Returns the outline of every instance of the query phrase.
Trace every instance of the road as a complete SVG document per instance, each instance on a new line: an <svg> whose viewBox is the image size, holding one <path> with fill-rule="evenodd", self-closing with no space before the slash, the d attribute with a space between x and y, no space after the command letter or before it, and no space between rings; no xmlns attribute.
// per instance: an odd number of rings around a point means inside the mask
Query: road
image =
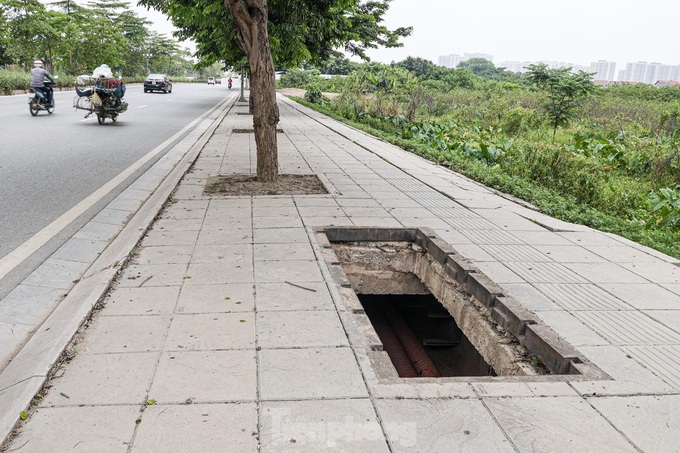
<svg viewBox="0 0 680 453"><path fill-rule="evenodd" d="M189 84L174 84L172 93L144 93L141 85L128 86L125 98L130 106L114 124L109 120L103 125L99 125L95 116L85 119L85 111L73 109L74 92L55 92L56 109L52 116L42 111L35 118L30 115L27 103L28 95L12 96L0 96L0 262L10 254L19 250L26 241L45 228L55 230L50 225L67 211L76 212L79 216L67 226L50 232L51 239L26 259L0 273L0 300L114 198L170 149L174 143L183 137L177 134L196 119L210 110L235 89L229 91L225 85ZM77 211L78 204L153 150L159 151L154 157L109 191L93 206L82 212Z"/></svg>

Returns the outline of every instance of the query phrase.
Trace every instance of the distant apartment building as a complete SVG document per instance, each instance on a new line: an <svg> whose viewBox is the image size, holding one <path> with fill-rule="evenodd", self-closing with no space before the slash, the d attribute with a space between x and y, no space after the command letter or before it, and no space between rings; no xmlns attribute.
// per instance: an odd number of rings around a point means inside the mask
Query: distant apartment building
<svg viewBox="0 0 680 453"><path fill-rule="evenodd" d="M613 81L616 73L616 63L603 60L599 60L596 62L591 62L588 72L595 73L594 77L593 75L594 80L600 80Z"/></svg>
<svg viewBox="0 0 680 453"><path fill-rule="evenodd" d="M452 54L438 57L438 65L443 66L449 68L455 68L462 62L474 58L483 58L490 61L493 61L493 56L488 54L478 53L465 53L463 56Z"/></svg>
<svg viewBox="0 0 680 453"><path fill-rule="evenodd" d="M627 63L624 71L619 73L619 81L643 83L652 85L659 81L680 81L680 65L668 65L656 62L648 63L644 61L640 61L635 63Z"/></svg>
<svg viewBox="0 0 680 453"><path fill-rule="evenodd" d="M443 56L438 57L438 65L448 68L456 68L461 61L463 61L463 57L459 55L453 54Z"/></svg>

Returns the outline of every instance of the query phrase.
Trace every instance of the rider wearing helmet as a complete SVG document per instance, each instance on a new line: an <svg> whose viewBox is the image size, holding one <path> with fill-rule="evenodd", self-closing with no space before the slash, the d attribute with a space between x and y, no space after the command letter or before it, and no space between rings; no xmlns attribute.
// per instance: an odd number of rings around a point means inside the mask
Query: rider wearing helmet
<svg viewBox="0 0 680 453"><path fill-rule="evenodd" d="M51 87L45 85L45 79L47 79L54 84L54 81L43 67L43 62L40 60L34 60L34 67L31 71L30 89L31 88L35 90L40 91L45 94L48 104L53 104L53 100L52 91Z"/></svg>

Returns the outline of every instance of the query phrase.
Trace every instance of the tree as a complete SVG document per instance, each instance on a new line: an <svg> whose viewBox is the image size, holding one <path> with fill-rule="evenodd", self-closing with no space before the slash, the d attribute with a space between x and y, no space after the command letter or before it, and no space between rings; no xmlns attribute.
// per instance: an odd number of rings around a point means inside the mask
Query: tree
<svg viewBox="0 0 680 453"><path fill-rule="evenodd" d="M402 67L415 74L416 77L426 76L434 72L437 67L431 61L418 57L413 57L409 56L404 60L394 64L397 66Z"/></svg>
<svg viewBox="0 0 680 453"><path fill-rule="evenodd" d="M491 79L500 80L505 77L505 70L502 68L498 68L490 61L483 58L471 58L461 62L457 66L457 68L466 69L470 70L474 74L485 79Z"/></svg>
<svg viewBox="0 0 680 453"><path fill-rule="evenodd" d="M401 28L391 31L380 24L391 0L362 2L358 0L228 0L140 0L141 4L165 13L180 30L177 36L193 39L197 44L197 52L205 65L217 61L235 62L245 55L248 59L251 79L251 94L257 154L257 178L265 182L275 182L278 175L278 163L276 129L279 119L279 111L276 102L274 63L283 67L296 66L305 61L318 64L340 55L339 48L365 59L365 49L381 46L392 47L399 46L399 38L411 34L411 28Z"/></svg>
<svg viewBox="0 0 680 453"><path fill-rule="evenodd" d="M595 89L592 79L593 74L581 71L575 74L570 72L572 68L549 69L546 64L533 64L528 67L527 78L537 87L546 93L548 100L544 106L553 128L553 141L558 127L568 124L573 117L580 102L589 96Z"/></svg>

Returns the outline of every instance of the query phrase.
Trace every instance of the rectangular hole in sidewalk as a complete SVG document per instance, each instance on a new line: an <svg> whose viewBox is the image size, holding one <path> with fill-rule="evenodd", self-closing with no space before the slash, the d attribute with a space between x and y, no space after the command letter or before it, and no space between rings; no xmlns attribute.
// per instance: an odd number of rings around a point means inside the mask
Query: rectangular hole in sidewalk
<svg viewBox="0 0 680 453"><path fill-rule="evenodd" d="M607 375L583 356L532 313L525 309L484 274L428 229L399 229L331 227L316 230L322 252L346 305L351 309L369 347L369 356L379 377L480 377L498 379L564 380L564 375L574 379L608 379Z"/></svg>

